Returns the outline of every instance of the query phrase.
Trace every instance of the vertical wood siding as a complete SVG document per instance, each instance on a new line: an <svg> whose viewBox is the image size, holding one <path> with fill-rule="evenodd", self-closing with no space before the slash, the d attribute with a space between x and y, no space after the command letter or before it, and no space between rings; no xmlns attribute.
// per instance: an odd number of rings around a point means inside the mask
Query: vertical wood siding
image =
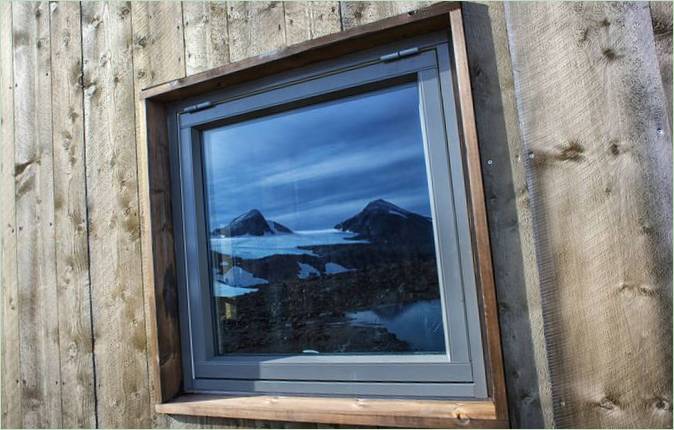
<svg viewBox="0 0 674 430"><path fill-rule="evenodd" d="M308 424L155 415L157 376L149 373L148 354L155 331L145 321L144 282L171 282L171 274L154 274L151 265L141 260L141 247L151 247L150 227L139 223L148 203L139 200L138 187L148 187L148 177L137 159L146 159L144 107L138 96L142 88L425 6L432 2L0 2L0 224L2 299L2 427L145 427L172 428L278 427L325 427ZM510 8L494 3L467 10L465 19L484 174L503 336L505 364L513 426L551 425L551 407L533 238L522 149L523 144L547 161L532 172L541 185L538 191L558 226L553 235L560 259L559 300L569 339L596 347L564 356L586 382L565 392L578 417L572 425L671 426L671 311L663 298L671 298L671 236L664 228L662 208L651 201L657 192L671 208L671 191L663 188L668 178L654 180L662 170L663 135L652 133L664 105L662 94L651 90L652 80L671 86L671 66L663 52L671 51L671 26L659 25L670 10L653 3L651 8L660 67L653 49L653 31L644 26L649 6L608 6L516 5ZM623 58L640 58L640 68L622 68ZM610 193L574 194L588 188L610 189ZM566 101L582 111L548 107ZM627 96L630 90L643 95L641 105ZM588 27L586 42L576 39L584 26ZM624 367L612 363L610 355L622 357ZM633 246L629 252L620 238L626 235ZM669 125L664 123L663 134L669 139ZM601 26L605 14L611 26ZM641 357L638 367L629 357ZM511 51L517 60L511 70Z"/></svg>
<svg viewBox="0 0 674 430"><path fill-rule="evenodd" d="M2 330L0 340L2 367L2 409L1 426L9 428L17 428L22 426L19 331L16 246L14 156L14 97L12 25L12 5L8 2L0 3L0 214L0 281L2 285Z"/></svg>
<svg viewBox="0 0 674 430"><path fill-rule="evenodd" d="M56 262L56 276L58 299L60 361L61 371L61 390L67 394L62 396L63 427L95 427L93 349L91 326L88 240L83 109L80 6L76 1L50 4L52 64L52 113L52 136L54 167L54 203Z"/></svg>
<svg viewBox="0 0 674 430"><path fill-rule="evenodd" d="M280 2L228 2L227 8L228 16L229 47L230 61L234 62L285 46L285 28L284 3Z"/></svg>
<svg viewBox="0 0 674 430"><path fill-rule="evenodd" d="M505 4L523 143L531 155L531 183L535 188L535 216L547 281L543 290L554 406L559 426L616 427L672 427L671 395L672 391L672 247L672 141L648 3L585 3Z"/></svg>
<svg viewBox="0 0 674 430"><path fill-rule="evenodd" d="M341 2L342 25L344 29L348 29L360 25L376 21L386 17L398 15L407 12L432 4L433 2L429 1L415 2L389 2Z"/></svg>
<svg viewBox="0 0 674 430"><path fill-rule="evenodd" d="M50 34L49 2L31 3L13 3L12 12L15 86L14 91L14 138L15 186L17 237L17 275L19 327L19 339L22 423L24 427L62 427L58 299L56 277L54 210L54 173L53 169Z"/></svg>
<svg viewBox="0 0 674 430"><path fill-rule="evenodd" d="M185 51L184 56L187 76L193 74L229 63L229 48L227 18L227 2L183 2L183 19Z"/></svg>
<svg viewBox="0 0 674 430"><path fill-rule="evenodd" d="M333 33L339 32L341 29L339 2L321 1L313 1L309 2L288 2L284 3L285 13L285 26L286 32L285 36L286 44L289 45Z"/></svg>
<svg viewBox="0 0 674 430"><path fill-rule="evenodd" d="M131 4L126 2L82 2L82 15L84 112L87 191L94 348L98 426L103 427L147 427L151 425L148 381L147 352L140 253L140 234L136 161L135 95L134 90Z"/></svg>

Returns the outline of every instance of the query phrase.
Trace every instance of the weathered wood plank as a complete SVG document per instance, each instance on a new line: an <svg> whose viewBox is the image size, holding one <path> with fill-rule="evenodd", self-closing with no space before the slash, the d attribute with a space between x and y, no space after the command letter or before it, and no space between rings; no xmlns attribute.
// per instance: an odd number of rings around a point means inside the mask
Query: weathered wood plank
<svg viewBox="0 0 674 430"><path fill-rule="evenodd" d="M17 244L17 276L19 299L22 408L23 427L61 427L61 393L59 360L58 305L55 273L53 175L51 129L51 84L49 6L48 2L36 3L25 2L13 4L14 75L15 79L15 163Z"/></svg>
<svg viewBox="0 0 674 430"><path fill-rule="evenodd" d="M83 111L80 8L77 2L60 2L50 4L52 63L52 100L57 100L52 109L53 146L54 156L54 215L59 318L61 381L62 390L67 394L62 397L63 426L69 428L90 428L96 425L94 397L94 378L92 336L90 306L88 244L84 152Z"/></svg>
<svg viewBox="0 0 674 430"><path fill-rule="evenodd" d="M512 428L535 428L552 427L551 404L544 339L531 215L529 210L524 161L519 129L503 3L496 2L464 3L463 11L474 101L491 241L495 283L497 291L506 381L509 401L509 416Z"/></svg>
<svg viewBox="0 0 674 430"><path fill-rule="evenodd" d="M656 51L662 79L665 95L666 96L671 128L672 108L672 94L673 90L672 85L672 35L673 15L672 11L673 7L672 2L664 1L650 1L650 7Z"/></svg>
<svg viewBox="0 0 674 430"><path fill-rule="evenodd" d="M410 428L425 427L442 428L498 426L505 423L494 421L496 414L494 403L490 401L457 402L434 400L401 400L300 397L269 396L229 397L202 395L185 395L172 402L156 406L160 412L182 415L197 415L213 417L235 417L245 419L256 419L317 423L352 425L373 425L391 427L406 427Z"/></svg>
<svg viewBox="0 0 674 430"><path fill-rule="evenodd" d="M2 363L2 418L0 425L4 428L19 428L22 424L19 327L16 254L15 205L14 156L14 97L12 23L12 2L0 3L0 181L0 260L0 281L2 289L2 329L1 335Z"/></svg>
<svg viewBox="0 0 674 430"><path fill-rule="evenodd" d="M153 127L154 134L148 136L146 123L166 122L162 111L145 112L145 101L137 96L141 89L156 84L185 76L183 21L182 4L178 2L132 2L133 35L133 57L134 95L136 118L136 146L140 202L143 273L143 280L145 299L145 320L148 350L148 360L160 360L149 364L150 405L176 394L181 385L180 341L176 321L166 320L166 315L176 314L177 303L175 290L160 290L163 294L155 295L156 287L175 286L175 264L173 260L174 247L171 224L170 190L166 188L170 182L168 174L170 170L165 128ZM151 410L153 426L166 427L165 417L156 414ZM154 260L160 261L161 270L155 270ZM153 166L153 177L149 173L149 165ZM157 308L149 308L156 301Z"/></svg>
<svg viewBox="0 0 674 430"><path fill-rule="evenodd" d="M285 46L285 23L283 2L274 1L270 2L242 2L234 1L227 3L230 61L234 62Z"/></svg>
<svg viewBox="0 0 674 430"><path fill-rule="evenodd" d="M530 182L542 270L543 296L556 423L558 427L671 427L672 359L671 255L672 156L671 137L653 39L648 3L506 3L506 14L523 143L531 154Z"/></svg>
<svg viewBox="0 0 674 430"><path fill-rule="evenodd" d="M371 2L355 1L340 1L343 30L347 29L389 17L412 11L429 5L435 2L430 1L375 1Z"/></svg>
<svg viewBox="0 0 674 430"><path fill-rule="evenodd" d="M323 1L290 1L284 3L285 13L286 43L290 45L329 34L341 31L341 20L339 2Z"/></svg>
<svg viewBox="0 0 674 430"><path fill-rule="evenodd" d="M135 137L134 96L132 57L131 5L127 2L84 2L82 6L82 29L84 64L84 118L87 192L91 286L97 387L96 385L98 424L102 427L147 427L151 425L148 377L146 333L143 298Z"/></svg>
<svg viewBox="0 0 674 430"><path fill-rule="evenodd" d="M192 74L225 64L229 62L229 46L227 24L227 4L223 2L206 2L188 1L183 3L183 18L185 51L186 75Z"/></svg>
<svg viewBox="0 0 674 430"><path fill-rule="evenodd" d="M182 77L185 73L182 18L182 8L180 2L131 2L133 22L133 45L134 71L136 90L140 91L144 86L152 85Z"/></svg>

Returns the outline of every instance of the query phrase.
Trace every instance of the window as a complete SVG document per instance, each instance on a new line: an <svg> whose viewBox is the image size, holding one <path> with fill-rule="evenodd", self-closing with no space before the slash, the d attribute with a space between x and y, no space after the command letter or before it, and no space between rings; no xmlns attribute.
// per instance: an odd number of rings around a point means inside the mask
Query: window
<svg viewBox="0 0 674 430"><path fill-rule="evenodd" d="M144 90L148 143L139 153L144 200L144 264L153 269L146 283L151 325L156 334L151 350L157 412L182 414L347 424L415 427L464 425L507 426L503 378L482 186L459 4L445 3L305 43Z"/></svg>
<svg viewBox="0 0 674 430"><path fill-rule="evenodd" d="M177 173L175 224L182 227L182 239L178 241L179 263L186 269L179 285L182 302L183 352L187 390L235 393L261 393L485 398L486 388L466 199L446 37L439 35L388 46L223 93L203 103L204 109L177 112L178 139L174 142L173 170Z"/></svg>

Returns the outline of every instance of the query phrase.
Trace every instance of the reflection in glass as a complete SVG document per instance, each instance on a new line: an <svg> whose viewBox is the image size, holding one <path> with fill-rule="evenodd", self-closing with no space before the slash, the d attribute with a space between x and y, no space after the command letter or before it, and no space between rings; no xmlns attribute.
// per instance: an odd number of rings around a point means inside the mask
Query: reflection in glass
<svg viewBox="0 0 674 430"><path fill-rule="evenodd" d="M402 353L409 352L444 353L445 341L417 85L410 83L208 130L203 133L203 159L212 289L215 310L218 353L294 354L299 353Z"/></svg>

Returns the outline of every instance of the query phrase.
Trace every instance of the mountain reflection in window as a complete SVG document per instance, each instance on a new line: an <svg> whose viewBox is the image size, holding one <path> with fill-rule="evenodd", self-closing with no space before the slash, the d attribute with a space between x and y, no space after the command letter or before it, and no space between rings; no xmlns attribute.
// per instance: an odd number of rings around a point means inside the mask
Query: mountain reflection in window
<svg viewBox="0 0 674 430"><path fill-rule="evenodd" d="M203 163L208 222L212 293L214 302L218 353L290 354L313 353L445 353L445 339L427 173L416 83L410 83L208 130L203 133Z"/></svg>

